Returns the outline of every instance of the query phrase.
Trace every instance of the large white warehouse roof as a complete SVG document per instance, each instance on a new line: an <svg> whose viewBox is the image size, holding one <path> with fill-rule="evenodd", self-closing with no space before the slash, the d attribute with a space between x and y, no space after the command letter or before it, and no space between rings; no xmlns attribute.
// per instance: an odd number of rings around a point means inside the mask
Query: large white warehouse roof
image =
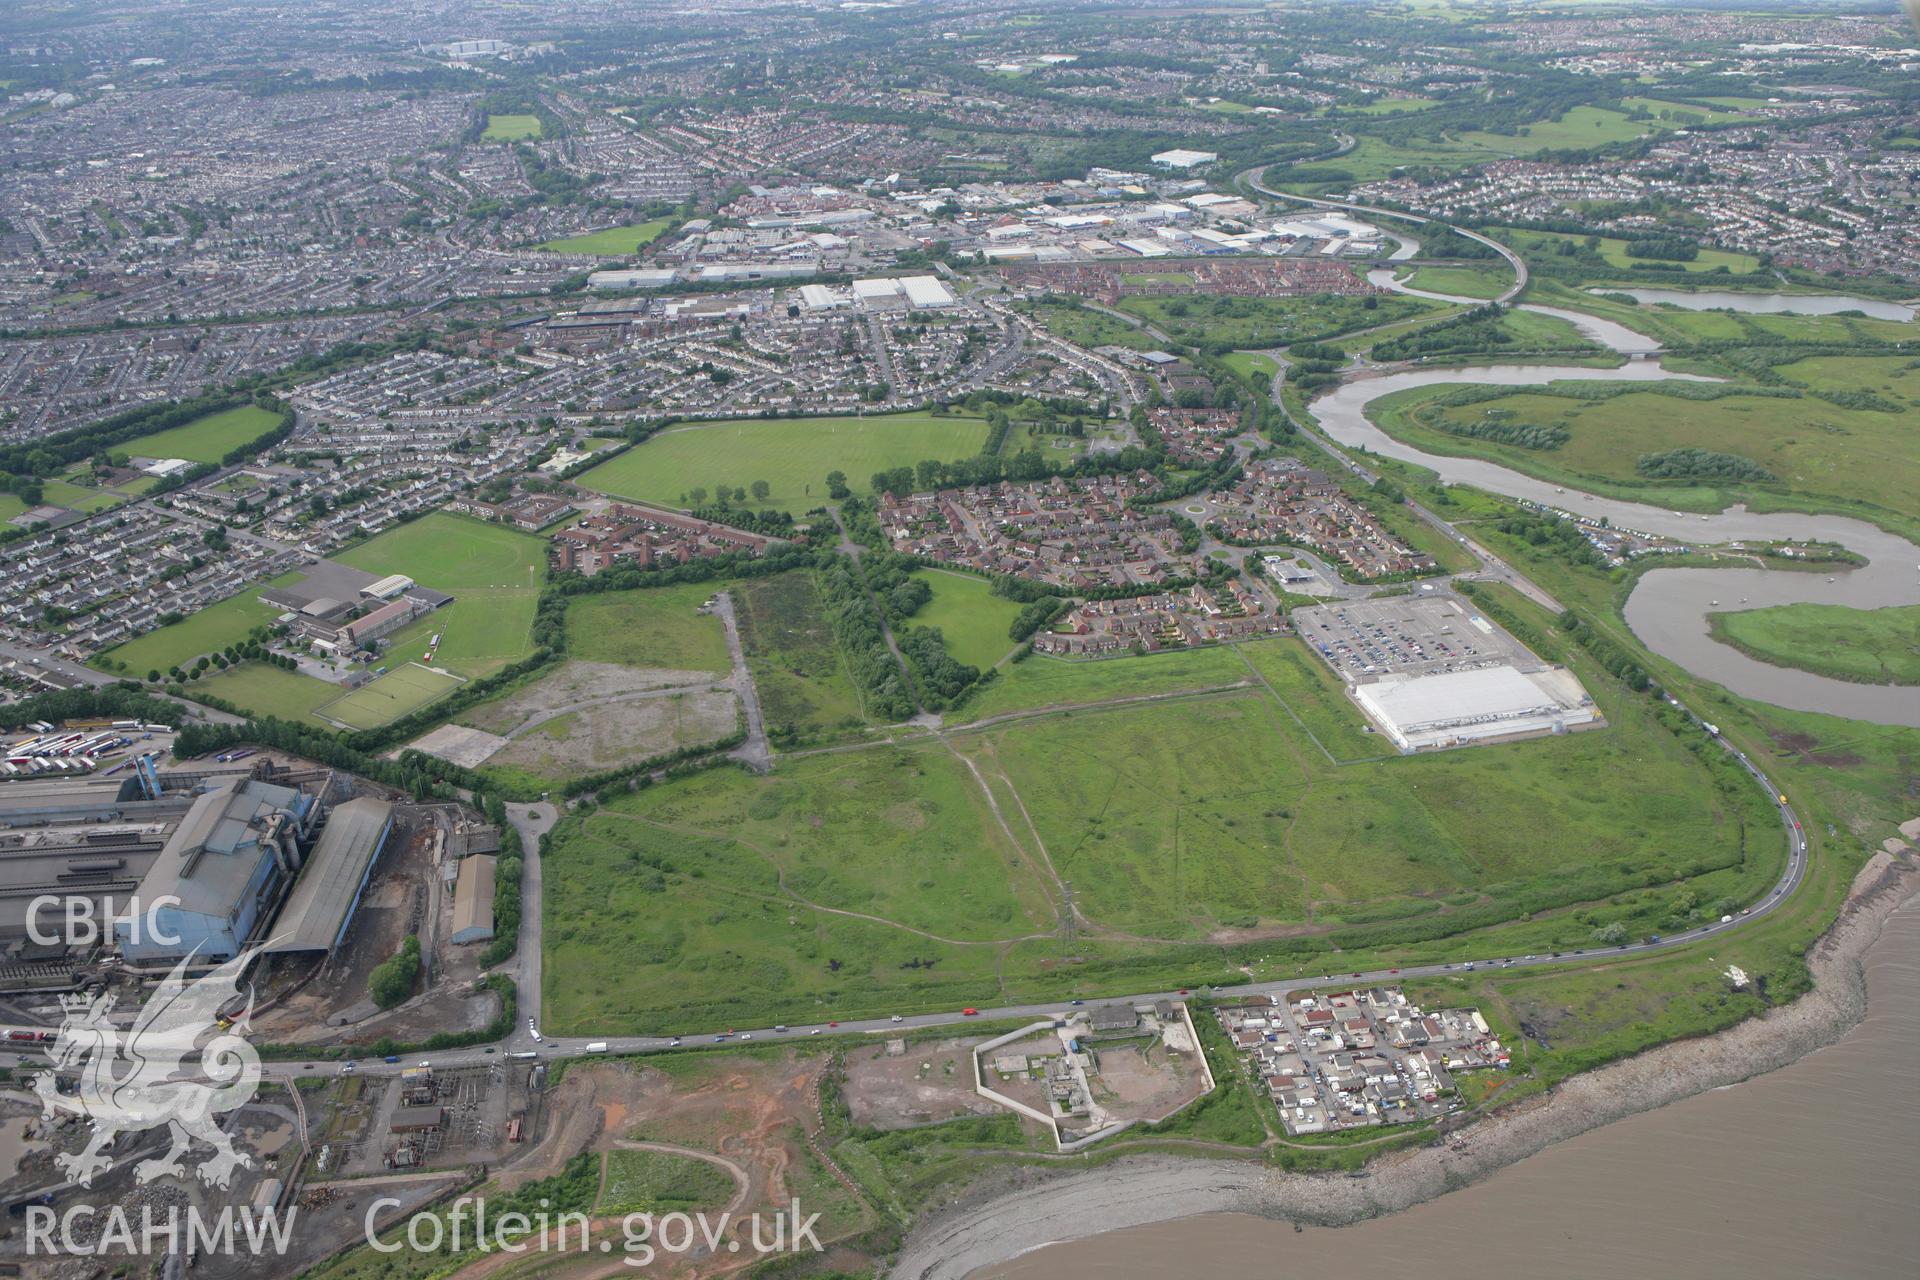
<svg viewBox="0 0 1920 1280"><path fill-rule="evenodd" d="M1412 750L1525 733L1549 732L1595 723L1597 714L1572 674L1557 670L1524 673L1507 664L1471 670L1415 677L1391 677L1354 687L1354 697L1402 749Z"/></svg>

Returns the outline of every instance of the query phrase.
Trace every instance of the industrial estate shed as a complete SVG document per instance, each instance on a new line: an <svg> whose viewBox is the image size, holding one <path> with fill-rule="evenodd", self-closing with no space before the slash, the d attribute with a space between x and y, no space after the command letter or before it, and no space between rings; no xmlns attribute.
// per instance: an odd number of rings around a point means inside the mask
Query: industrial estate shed
<svg viewBox="0 0 1920 1280"><path fill-rule="evenodd" d="M393 804L364 796L334 806L277 921L268 949L275 952L328 951L340 944L351 921L373 867L392 829Z"/></svg>
<svg viewBox="0 0 1920 1280"><path fill-rule="evenodd" d="M469 856L462 861L456 878L451 941L457 944L489 940L494 936L495 856L477 854Z"/></svg>

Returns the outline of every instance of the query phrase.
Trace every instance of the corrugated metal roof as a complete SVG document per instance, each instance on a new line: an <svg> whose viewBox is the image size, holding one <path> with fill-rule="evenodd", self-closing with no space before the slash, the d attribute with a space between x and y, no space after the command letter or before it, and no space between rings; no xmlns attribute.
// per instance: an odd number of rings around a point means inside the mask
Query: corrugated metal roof
<svg viewBox="0 0 1920 1280"><path fill-rule="evenodd" d="M275 924L267 950L271 952L330 950L337 942L383 841L394 807L386 801L360 797L335 806Z"/></svg>
<svg viewBox="0 0 1920 1280"><path fill-rule="evenodd" d="M232 777L221 780L195 800L194 805L167 843L140 886L141 897L150 902L169 895L179 899L180 910L226 919L240 901L264 854L261 847L262 827L249 827L248 822L280 810L295 812L300 793L289 787Z"/></svg>
<svg viewBox="0 0 1920 1280"><path fill-rule="evenodd" d="M493 855L472 855L463 860L456 883L451 937L456 942L479 939L475 937L462 937L473 931L483 931L488 936L492 935L494 924L495 871L497 860Z"/></svg>

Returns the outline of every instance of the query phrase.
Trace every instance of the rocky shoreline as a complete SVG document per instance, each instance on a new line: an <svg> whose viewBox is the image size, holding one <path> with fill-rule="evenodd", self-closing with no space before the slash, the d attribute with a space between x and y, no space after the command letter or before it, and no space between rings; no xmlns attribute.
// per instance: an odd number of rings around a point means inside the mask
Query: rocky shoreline
<svg viewBox="0 0 1920 1280"><path fill-rule="evenodd" d="M1920 892L1920 868L1909 853L1880 852L1871 857L1856 877L1840 915L1808 954L1814 989L1801 999L1714 1035L1674 1043L1567 1080L1552 1092L1457 1133L1448 1145L1394 1153L1371 1164L1368 1177L1291 1173L1252 1162L1151 1156L1121 1160L1095 1170L1060 1176L1029 1170L1018 1181L925 1221L909 1236L890 1275L896 1280L956 1280L1039 1247L1119 1229L1209 1213L1233 1212L1334 1227L1391 1214L1478 1181L1555 1143L1614 1121L1779 1069L1842 1037L1866 1015L1866 994L1861 959L1894 909Z"/></svg>

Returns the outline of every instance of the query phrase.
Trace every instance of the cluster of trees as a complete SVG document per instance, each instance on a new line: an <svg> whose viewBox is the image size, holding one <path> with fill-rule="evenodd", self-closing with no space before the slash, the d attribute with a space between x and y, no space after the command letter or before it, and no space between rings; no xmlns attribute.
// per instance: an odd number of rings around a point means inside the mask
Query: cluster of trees
<svg viewBox="0 0 1920 1280"><path fill-rule="evenodd" d="M41 694L16 702L0 705L0 727L12 732L34 721L58 722L69 719L134 719L151 723L174 724L183 710L178 704L152 695L134 684L124 682L105 686L85 686ZM181 749L182 758L196 753Z"/></svg>
<svg viewBox="0 0 1920 1280"><path fill-rule="evenodd" d="M1493 247L1461 235L1450 227L1436 229L1430 222L1421 228L1421 258L1487 260L1497 259L1501 256Z"/></svg>
<svg viewBox="0 0 1920 1280"><path fill-rule="evenodd" d="M1635 465L1637 474L1650 479L1708 480L1746 482L1770 482L1777 479L1771 472L1748 458L1694 447L1684 447L1638 456Z"/></svg>
<svg viewBox="0 0 1920 1280"><path fill-rule="evenodd" d="M271 634L269 628L262 626L253 629L246 639L228 645L223 650L201 655L185 669L176 664L163 673L156 668L147 670L145 677L148 684L158 684L167 679L176 682L199 679L210 670L222 671L244 662L256 661L291 671L299 669L297 660L274 652L266 647Z"/></svg>
<svg viewBox="0 0 1920 1280"><path fill-rule="evenodd" d="M938 628L906 625L933 597L933 589L924 579L913 576L920 563L917 559L885 549L884 539L872 514L872 503L853 498L842 510L852 537L876 549L868 551L854 571L861 576L895 632L897 644L911 671L922 705L933 710L945 710L961 701L983 677L974 665L958 663L945 648L943 635Z"/></svg>
<svg viewBox="0 0 1920 1280"><path fill-rule="evenodd" d="M862 692L869 715L891 722L909 719L915 712L913 697L900 668L886 644L881 615L856 565L845 557L827 553L819 578L826 616L847 661L850 673Z"/></svg>
<svg viewBox="0 0 1920 1280"><path fill-rule="evenodd" d="M1396 361L1443 354L1482 352L1512 344L1515 338L1503 325L1504 310L1498 304L1489 303L1398 337L1379 342L1372 348L1372 358L1379 361Z"/></svg>
<svg viewBox="0 0 1920 1280"><path fill-rule="evenodd" d="M1697 260L1700 250L1699 245L1693 240L1677 236L1645 236L1627 240L1626 251L1630 257L1675 262L1687 262Z"/></svg>
<svg viewBox="0 0 1920 1280"><path fill-rule="evenodd" d="M1494 527L1502 533L1524 540L1533 547L1550 549L1559 557L1572 563L1602 569L1608 568L1605 558L1584 536L1575 523L1559 517L1528 512L1516 512L1497 521Z"/></svg>
<svg viewBox="0 0 1920 1280"><path fill-rule="evenodd" d="M1015 641L1025 641L1053 621L1069 608L1070 601L1064 598L1039 598L1023 606L1009 626L1009 638Z"/></svg>
<svg viewBox="0 0 1920 1280"><path fill-rule="evenodd" d="M1572 637L1604 668L1636 692L1645 691L1651 686L1650 678L1631 653L1589 625L1574 611L1568 610L1559 618L1559 627Z"/></svg>
<svg viewBox="0 0 1920 1280"><path fill-rule="evenodd" d="M1812 393L1815 397L1842 408L1858 411L1889 413L1903 413L1908 410L1905 404L1864 388L1849 388L1838 390L1817 390Z"/></svg>
<svg viewBox="0 0 1920 1280"><path fill-rule="evenodd" d="M1116 452L1089 454L1062 465L1036 450L1024 450L1009 457L980 455L955 461L924 460L915 467L899 467L875 473L870 480L873 490L903 497L916 491L992 484L1004 481L1025 482L1045 479L1053 475L1088 476L1158 468L1164 461L1164 450L1131 445Z"/></svg>
<svg viewBox="0 0 1920 1280"><path fill-rule="evenodd" d="M951 707L965 697L980 680L982 674L977 666L959 663L945 648L943 634L938 627L919 626L898 634L899 647L914 671L923 702L930 710L941 710Z"/></svg>
<svg viewBox="0 0 1920 1280"><path fill-rule="evenodd" d="M374 968L369 977L369 994L379 1008L388 1009L398 1005L410 996L422 968L421 945L417 935L408 935L397 953Z"/></svg>
<svg viewBox="0 0 1920 1280"><path fill-rule="evenodd" d="M791 513L783 510L757 510L720 506L699 506L692 509L691 514L698 518L770 537L787 538L795 537L794 518Z"/></svg>
<svg viewBox="0 0 1920 1280"><path fill-rule="evenodd" d="M1439 428L1449 434L1465 438L1480 439L1529 449L1552 450L1562 447L1571 436L1567 429L1557 425L1519 422L1508 418L1491 416L1477 421L1461 423L1442 419L1437 422Z"/></svg>
<svg viewBox="0 0 1920 1280"><path fill-rule="evenodd" d="M1293 360L1286 378L1290 385L1307 392L1339 383L1339 371L1347 363L1345 355L1337 348L1308 343L1296 345L1289 350ZM1317 354L1324 351L1333 353L1328 355ZM1305 354L1303 348L1316 354Z"/></svg>
<svg viewBox="0 0 1920 1280"><path fill-rule="evenodd" d="M755 502L765 503L770 495L770 484L764 480L754 480L747 486L737 488L726 483L716 484L713 493L713 505L723 509L727 508L735 501L745 502L750 494ZM696 487L682 495L683 501L690 501L693 506L706 505L709 491L702 487Z"/></svg>

